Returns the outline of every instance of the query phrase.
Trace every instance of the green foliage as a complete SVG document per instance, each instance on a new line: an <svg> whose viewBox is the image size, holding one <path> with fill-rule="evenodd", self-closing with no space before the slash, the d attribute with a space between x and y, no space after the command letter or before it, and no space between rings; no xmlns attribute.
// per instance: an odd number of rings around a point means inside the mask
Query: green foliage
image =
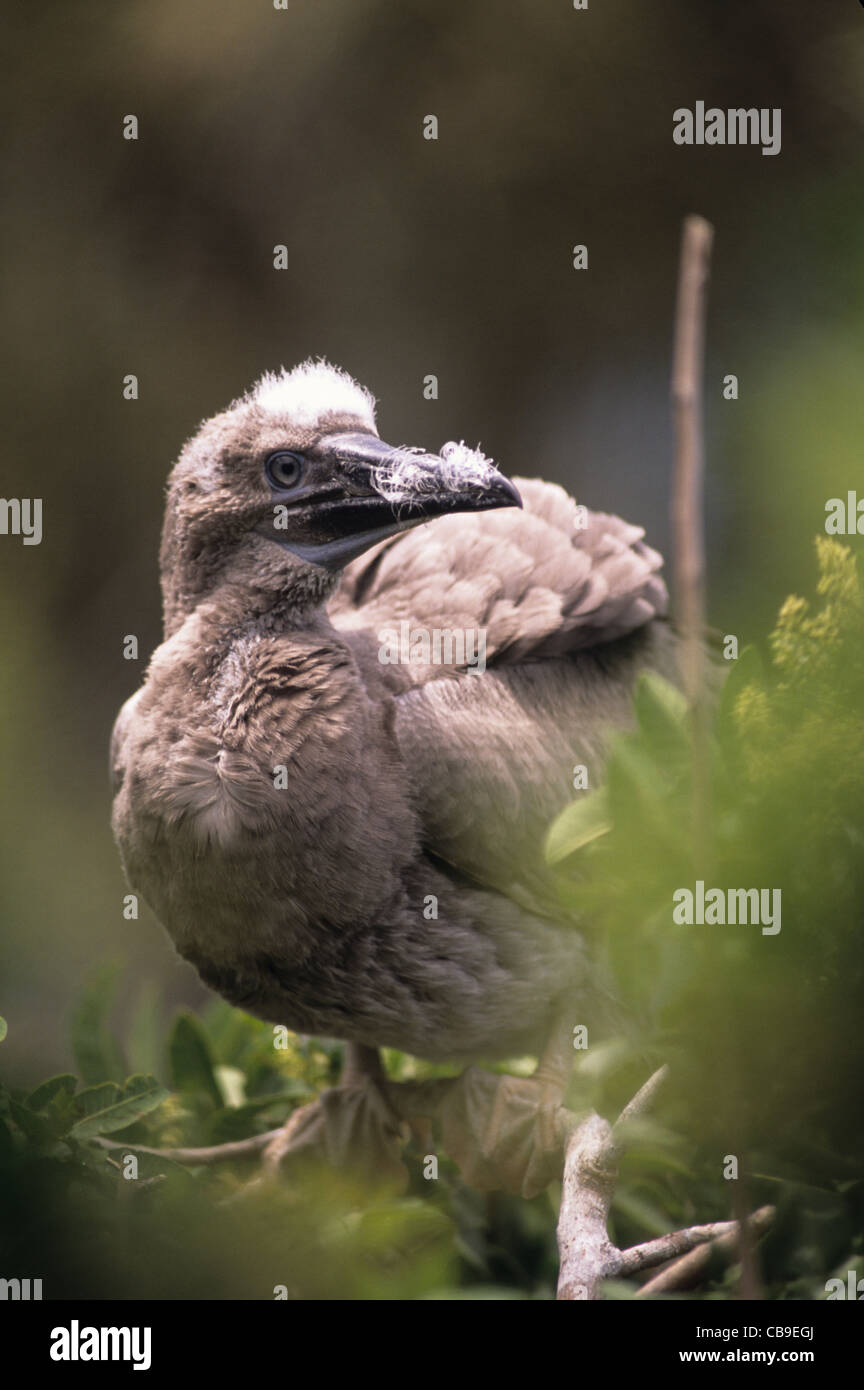
<svg viewBox="0 0 864 1390"><path fill-rule="evenodd" d="M296 1171L278 1187L257 1188L258 1154L219 1166L183 1165L152 1149L206 1145L248 1138L278 1126L297 1107L333 1083L341 1069L341 1045L289 1036L287 1048L274 1047L274 1028L215 1001L200 1019L181 1012L167 1030L161 1025L161 1004L148 987L132 1016L125 1048L105 1046L105 1029L114 1004L113 982L101 971L72 1015L78 1057L135 1055L135 1037L163 1037L156 1065L166 1084L147 1074L84 1086L73 1073L53 1076L26 1094L0 1086L0 1257L8 1267L37 1264L53 1297L275 1297L277 1288L291 1298L384 1298L461 1297L461 1287L503 1279L499 1297L548 1296L555 1271L548 1244L550 1214L544 1204L482 1198L466 1189L445 1158L435 1184L423 1181L423 1152L408 1147L408 1191L364 1184L322 1168ZM389 1050L387 1060L392 1075L430 1076L441 1070ZM142 1028L144 1006L155 1016ZM130 1159L136 1160L137 1176L129 1178Z"/></svg>
<svg viewBox="0 0 864 1390"><path fill-rule="evenodd" d="M120 1081L124 1073L123 1060L110 1028L110 1014L115 996L116 970L111 967L105 967L96 972L77 1005L71 1021L70 1040L76 1063L83 1080L88 1083L97 1083L108 1079Z"/></svg>
<svg viewBox="0 0 864 1390"><path fill-rule="evenodd" d="M198 1097L207 1105L217 1108L222 1106L222 1094L216 1079L209 1043L203 1027L193 1015L183 1013L179 1015L175 1023L169 1043L169 1054L172 1084L176 1091Z"/></svg>
<svg viewBox="0 0 864 1390"><path fill-rule="evenodd" d="M657 1113L633 1126L614 1201L609 1232L620 1246L731 1214L733 1189L750 1208L771 1201L779 1214L760 1248L767 1295L776 1298L820 1298L825 1280L863 1260L864 1188L860 1161L864 1138L856 1061L862 1001L860 934L864 905L864 584L851 552L836 541L820 540L817 601L787 600L762 658L754 647L743 651L723 688L708 736L711 811L708 843L694 842L693 736L689 711L679 691L653 674L642 676L634 697L634 728L614 739L604 788L581 796L550 828L546 858L557 867L562 896L596 925L593 945L618 1010L614 1028L578 1055L571 1105L616 1114L661 1059L671 1062L671 1080ZM121 1047L111 1027L117 977L102 969L88 985L72 1016L71 1039L78 1074L56 1074L28 1092L0 1087L0 1255L6 1268L39 1268L54 1297L273 1297L277 1287L293 1298L531 1299L552 1297L556 1274L554 1200L480 1196L466 1187L445 1155L434 1183L422 1177L428 1139L412 1141L406 1150L407 1189L365 1184L316 1165L273 1187L256 1186L257 1153L220 1166L182 1165L154 1149L211 1145L265 1134L338 1079L341 1045L293 1036L276 1048L272 1027L216 1001L199 1017L183 1012L167 1024L156 992L143 987ZM701 879L707 886L781 889L782 930L765 936L757 925L685 925L672 921L673 894ZM429 1078L443 1070L389 1049L384 1060L394 1079ZM717 1266L698 1296L734 1298L737 1273ZM737 1184L722 1177L728 1155L740 1161ZM607 1297L632 1298L635 1283L610 1286Z"/></svg>
<svg viewBox="0 0 864 1390"><path fill-rule="evenodd" d="M710 832L706 843L695 840L692 730L681 696L655 677L643 678L635 702L637 728L614 741L603 802L608 833L586 844L573 817L560 817L556 829L562 893L600 927L598 943L634 1058L672 1061L668 1101L678 1133L690 1136L688 1161L699 1180L685 1186L702 1219L727 1216L734 1183L721 1180L724 1156L737 1155L751 1205L780 1201L782 1219L765 1244L767 1270L777 1296L801 1296L801 1276L826 1278L835 1259L851 1258L864 1218L861 1152L864 1142L858 1069L864 976L860 943L864 893L864 583L851 550L825 537L816 542L820 573L817 602L787 599L768 642L769 661L745 649L722 694L705 751L710 783ZM781 929L772 935L756 924L680 924L672 918L676 890L694 890L699 879L709 888L780 890ZM649 1209L619 1192L618 1211L649 1226ZM664 1176L649 1208L669 1215L674 1184ZM567 824L577 827L568 861L560 853Z"/></svg>
<svg viewBox="0 0 864 1390"><path fill-rule="evenodd" d="M546 861L551 864L556 864L608 832L611 829L606 788L601 787L567 806L550 826L546 841Z"/></svg>
<svg viewBox="0 0 864 1390"><path fill-rule="evenodd" d="M83 1108L84 1114L69 1131L70 1138L81 1141L128 1128L167 1099L169 1092L152 1077L137 1075L129 1078L122 1087L110 1082L86 1089L77 1096L78 1105Z"/></svg>

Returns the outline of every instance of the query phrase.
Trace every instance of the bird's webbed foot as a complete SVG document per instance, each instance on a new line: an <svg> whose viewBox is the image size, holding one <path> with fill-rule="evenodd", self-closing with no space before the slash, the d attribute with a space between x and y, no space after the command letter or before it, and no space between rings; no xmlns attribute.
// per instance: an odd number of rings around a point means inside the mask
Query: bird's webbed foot
<svg viewBox="0 0 864 1390"><path fill-rule="evenodd" d="M407 1129L389 1100L386 1078L376 1049L349 1044L346 1051L346 1064L339 1085L323 1092L316 1100L295 1110L264 1151L262 1162L265 1171L274 1175L303 1160L324 1161L331 1167L372 1183L403 1187L408 1177L400 1156Z"/></svg>
<svg viewBox="0 0 864 1390"><path fill-rule="evenodd" d="M437 1090L433 1111L444 1149L457 1165L466 1184L479 1190L503 1190L531 1198L561 1176L564 1148L573 1117L562 1107L572 1068L572 1041L567 1024L556 1022L534 1074L525 1077L494 1073L469 1065L458 1078L432 1083ZM403 1114L412 1108L403 1103ZM408 1088L404 1086L395 1089L407 1093Z"/></svg>
<svg viewBox="0 0 864 1390"><path fill-rule="evenodd" d="M435 1123L444 1149L459 1168L465 1183L479 1190L503 1190L533 1198L561 1174L564 1147L572 1118L562 1107L572 1065L572 1039L560 1023L555 1026L534 1074L524 1077L490 1072L470 1065L458 1077L416 1082L388 1083L377 1049L349 1044L346 1053L346 1067L339 1085L321 1094L315 1101L298 1109L268 1143L263 1155L263 1171L274 1175L307 1158L370 1182L403 1188L408 1177L400 1154L410 1130L423 1147L428 1144L428 1122Z"/></svg>
<svg viewBox="0 0 864 1390"><path fill-rule="evenodd" d="M532 1198L561 1175L566 1129L566 1113L561 1110L562 1093L541 1079L491 1073L474 1066L467 1068L442 1103L439 1111L443 1146L457 1164L466 1183L479 1190L504 1190Z"/></svg>

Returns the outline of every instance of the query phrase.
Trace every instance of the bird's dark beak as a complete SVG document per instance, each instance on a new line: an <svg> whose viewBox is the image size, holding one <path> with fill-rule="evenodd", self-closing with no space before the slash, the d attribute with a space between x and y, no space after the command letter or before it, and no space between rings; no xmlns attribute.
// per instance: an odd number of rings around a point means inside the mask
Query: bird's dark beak
<svg viewBox="0 0 864 1390"><path fill-rule="evenodd" d="M341 568L379 541L449 513L523 506L516 487L484 455L457 444L445 445L439 454L393 447L369 433L345 433L322 437L317 446L308 484L293 505L286 496L282 511L283 529L275 523L270 535L300 558L333 570Z"/></svg>

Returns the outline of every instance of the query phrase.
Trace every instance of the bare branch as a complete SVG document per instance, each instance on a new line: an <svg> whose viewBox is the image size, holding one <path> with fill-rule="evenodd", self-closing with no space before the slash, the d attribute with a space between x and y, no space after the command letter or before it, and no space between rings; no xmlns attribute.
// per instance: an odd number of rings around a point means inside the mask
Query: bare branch
<svg viewBox="0 0 864 1390"><path fill-rule="evenodd" d="M603 1280L628 1277L669 1260L676 1261L637 1292L637 1298L698 1282L716 1251L724 1256L737 1251L740 1244L741 1222L733 1220L685 1228L623 1251L610 1242L607 1227L617 1174L617 1160L624 1146L627 1122L646 1112L669 1073L665 1066L656 1072L624 1109L614 1126L593 1112L573 1129L567 1145L558 1229L559 1265L558 1300L597 1300ZM773 1218L773 1208L765 1207L753 1214L743 1226L750 1241L763 1231Z"/></svg>
<svg viewBox="0 0 864 1390"><path fill-rule="evenodd" d="M600 1282L620 1272L622 1254L609 1240L607 1229L610 1204L614 1193L618 1159L627 1122L644 1113L653 1102L669 1071L664 1066L655 1073L623 1110L614 1126L594 1112L573 1129L566 1148L561 1205L557 1231L560 1262L557 1296L559 1300L595 1300Z"/></svg>
<svg viewBox="0 0 864 1390"><path fill-rule="evenodd" d="M664 1065L655 1072L625 1107L612 1128L617 1136L628 1122L645 1113L653 1104L659 1090L668 1078L669 1072L668 1066Z"/></svg>
<svg viewBox="0 0 864 1390"><path fill-rule="evenodd" d="M615 1186L615 1145L611 1126L595 1112L576 1127L570 1137L566 1151L562 1194L557 1231L560 1262L557 1296L558 1300L595 1300L599 1283L615 1270L619 1253L609 1240L607 1229L609 1209Z"/></svg>
<svg viewBox="0 0 864 1390"><path fill-rule="evenodd" d="M618 1272L620 1276L628 1276L682 1255L705 1243L727 1235L734 1235L738 1229L738 1222L733 1220L690 1227L660 1237L622 1252Z"/></svg>
<svg viewBox="0 0 864 1390"><path fill-rule="evenodd" d="M277 1129L238 1141L200 1148L173 1147L159 1148L101 1138L94 1140L99 1146L108 1149L122 1149L159 1156L181 1164L203 1165L240 1158L256 1154L281 1133L281 1129Z"/></svg>
<svg viewBox="0 0 864 1390"><path fill-rule="evenodd" d="M705 566L702 503L704 464L702 381L704 366L706 289L714 230L705 219L693 216L684 221L676 312L674 356L671 387L676 437L675 466L672 503L672 516L676 566L677 611L684 639L684 672L688 695L694 704L701 693L701 648L704 629L704 588Z"/></svg>
<svg viewBox="0 0 864 1390"><path fill-rule="evenodd" d="M733 1258L739 1251L739 1222L718 1223L732 1228L717 1238L690 1251L651 1279L637 1292L636 1297L641 1299L691 1288L699 1283L713 1260L719 1256L725 1259ZM770 1206L765 1206L752 1213L745 1225L750 1238L757 1238L772 1224L776 1210Z"/></svg>
<svg viewBox="0 0 864 1390"><path fill-rule="evenodd" d="M709 837L710 803L708 744L708 718L704 690L705 560L703 504L704 451L703 426L703 390L706 295L714 228L704 219L693 215L684 221L676 308L675 339L671 389L676 440L672 504L672 526L675 557L676 609L682 635L681 664L685 690L692 710L694 747L693 774L694 824L694 850L700 869L704 870Z"/></svg>

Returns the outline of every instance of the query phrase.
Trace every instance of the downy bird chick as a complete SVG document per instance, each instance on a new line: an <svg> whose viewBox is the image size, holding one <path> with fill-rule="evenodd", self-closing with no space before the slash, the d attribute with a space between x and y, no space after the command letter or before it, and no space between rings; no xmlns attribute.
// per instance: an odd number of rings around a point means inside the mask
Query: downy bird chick
<svg viewBox="0 0 864 1390"><path fill-rule="evenodd" d="M387 1045L424 1058L469 1062L540 1051L554 1028L568 1033L591 1014L593 987L578 929L563 920L542 863L541 840L552 816L572 799L572 767L584 763L596 785L609 732L627 723L633 685L640 668L669 665L661 560L636 526L580 508L559 487L536 481L511 482L481 453L454 441L435 453L387 445L378 437L373 398L344 372L324 362L265 377L225 411L206 421L184 448L169 480L161 553L165 632L141 688L122 708L113 732L114 830L127 876L206 983L230 1002L268 1021L352 1044L345 1105L370 1107L391 1135L397 1128L375 1049ZM485 671L469 671L445 645L443 663L381 660L382 635L407 622L411 630L485 633ZM472 1143L482 1148L495 1182L490 1090L479 1100L475 1097L454 1146L469 1163ZM316 1136L333 1123L333 1108L315 1115Z"/></svg>

